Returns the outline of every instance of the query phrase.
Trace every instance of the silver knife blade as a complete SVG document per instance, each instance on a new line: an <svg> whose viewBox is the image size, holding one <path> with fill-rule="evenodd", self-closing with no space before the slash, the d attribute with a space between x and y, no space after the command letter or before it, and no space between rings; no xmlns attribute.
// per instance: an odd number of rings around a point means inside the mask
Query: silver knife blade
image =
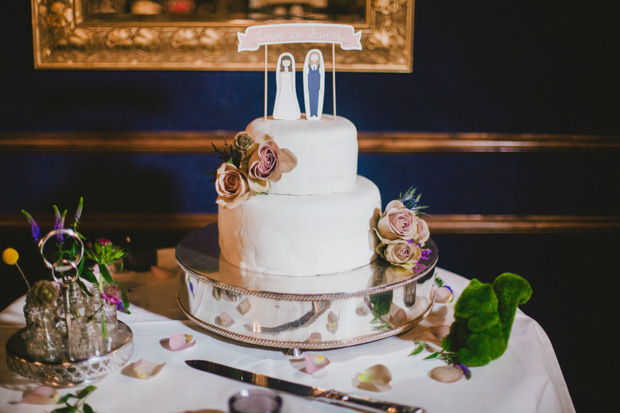
<svg viewBox="0 0 620 413"><path fill-rule="evenodd" d="M186 364L191 367L196 369L239 381L259 386L281 391L300 396L307 397L326 402L359 409L360 408L370 409L374 411L396 413L426 413L426 410L418 407L409 406L362 397L354 396L332 390L327 390L275 378L257 373L247 371L228 366L205 360L185 360Z"/></svg>

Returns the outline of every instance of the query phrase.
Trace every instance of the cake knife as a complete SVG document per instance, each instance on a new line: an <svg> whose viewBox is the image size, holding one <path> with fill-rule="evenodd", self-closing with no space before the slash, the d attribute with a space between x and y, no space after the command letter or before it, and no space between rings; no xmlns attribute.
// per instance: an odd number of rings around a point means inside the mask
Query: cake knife
<svg viewBox="0 0 620 413"><path fill-rule="evenodd" d="M369 398L349 395L333 390L327 390L319 388L291 382L267 376L204 360L185 360L186 364L191 367L196 369L239 381L285 392L300 396L308 397L321 401L357 409L361 408L368 409L379 412L400 413L426 413L426 410L418 407L409 406L388 402L376 400Z"/></svg>

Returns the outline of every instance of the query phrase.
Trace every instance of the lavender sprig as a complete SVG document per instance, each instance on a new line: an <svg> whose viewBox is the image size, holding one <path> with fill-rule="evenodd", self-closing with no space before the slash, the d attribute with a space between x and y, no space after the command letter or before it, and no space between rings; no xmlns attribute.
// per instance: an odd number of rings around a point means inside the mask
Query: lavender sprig
<svg viewBox="0 0 620 413"><path fill-rule="evenodd" d="M60 230L64 229L64 224L67 212L67 210L66 210L61 214L57 206L53 205L55 215L54 230ZM64 238L63 234L57 234L56 237L59 242L64 242Z"/></svg>
<svg viewBox="0 0 620 413"><path fill-rule="evenodd" d="M83 197L81 197L76 210L74 217L73 229L76 230L79 224L81 217L83 209Z"/></svg>
<svg viewBox="0 0 620 413"><path fill-rule="evenodd" d="M38 225L34 219L27 211L23 210L21 210L22 214L26 217L27 221L31 227L31 233L35 243L38 243L40 236L40 229Z"/></svg>

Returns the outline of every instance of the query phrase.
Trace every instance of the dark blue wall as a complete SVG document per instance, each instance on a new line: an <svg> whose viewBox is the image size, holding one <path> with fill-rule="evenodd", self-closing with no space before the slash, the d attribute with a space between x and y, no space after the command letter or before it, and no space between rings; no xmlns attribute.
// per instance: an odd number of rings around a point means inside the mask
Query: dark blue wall
<svg viewBox="0 0 620 413"><path fill-rule="evenodd" d="M613 102L618 96L616 47L609 13L580 1L519 1L493 0L469 2L457 0L417 0L415 13L414 72L410 74L362 74L342 73L338 75L338 113L352 120L361 131L403 130L408 131L596 133L617 134L619 129ZM229 72L33 71L29 1L15 1L4 4L0 54L3 58L0 128L5 131L77 131L109 130L113 131L242 129L248 121L263 114L263 75L259 72L241 73ZM326 98L326 112L331 112L331 100Z"/></svg>

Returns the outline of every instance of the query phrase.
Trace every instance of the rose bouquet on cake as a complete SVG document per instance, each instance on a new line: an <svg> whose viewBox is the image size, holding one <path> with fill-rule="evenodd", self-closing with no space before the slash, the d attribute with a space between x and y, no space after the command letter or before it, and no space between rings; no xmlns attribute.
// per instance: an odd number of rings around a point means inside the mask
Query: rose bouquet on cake
<svg viewBox="0 0 620 413"><path fill-rule="evenodd" d="M376 252L391 264L409 271L413 269L424 254L423 246L430 236L429 228L426 221L420 218L421 212L426 207L419 204L421 194L415 195L416 188L410 188L405 194L401 194L398 200L394 200L388 203L384 211L379 218L377 225L374 229L378 241Z"/></svg>
<svg viewBox="0 0 620 413"><path fill-rule="evenodd" d="M215 172L215 185L218 196L215 203L229 209L235 208L255 195L268 193L271 188L271 183L280 181L283 173L289 172L297 166L297 159L289 149L281 148L269 137L261 142L255 142L251 135L245 132L240 132L235 137L232 145L225 143L225 148L221 150L213 146L223 162Z"/></svg>

